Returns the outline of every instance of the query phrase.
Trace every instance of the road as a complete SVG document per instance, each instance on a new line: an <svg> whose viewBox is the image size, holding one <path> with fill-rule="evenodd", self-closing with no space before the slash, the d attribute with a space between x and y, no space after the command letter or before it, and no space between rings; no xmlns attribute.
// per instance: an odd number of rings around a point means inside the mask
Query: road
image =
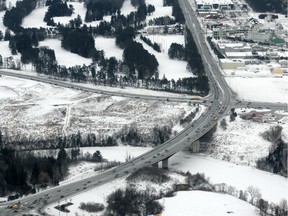
<svg viewBox="0 0 288 216"><path fill-rule="evenodd" d="M57 202L62 199L66 199L71 196L101 185L128 174L144 166L149 166L173 155L200 138L216 124L217 120L225 116L229 111L231 107L235 105L237 101L235 96L228 87L219 69L216 61L212 57L206 44L204 34L197 20L195 13L192 13L191 8L187 0L180 0L180 5L184 13L186 20L186 24L191 31L199 51L202 57L206 73L209 79L211 92L210 97L211 103L209 102L210 107L200 118L191 124L173 138L163 144L144 154L126 163L97 175L75 182L66 185L60 186L32 195L20 199L21 203L27 205L22 207L21 212L14 212L10 209L3 208L8 204L1 204L0 215L6 216L13 215L20 215L31 210L29 206L37 208L38 212L42 212L44 207L50 204ZM42 82L56 84L65 87L71 87L96 93L134 98L158 100L167 100L167 97L161 97L112 92L97 90L72 83L67 83L57 80L50 80L40 77L26 77L29 75L17 75L17 77L32 79ZM177 98L168 98L172 101L182 102L189 101L189 99ZM1 74L9 75L7 71L0 70Z"/></svg>
<svg viewBox="0 0 288 216"><path fill-rule="evenodd" d="M87 87L87 85L75 82L61 80L59 79L50 79L46 77L42 76L33 75L32 74L30 75L26 73L22 73L19 71L14 71L10 70L0 69L0 75L4 75L11 76L19 78L27 79L55 85L68 88L73 88L73 89L85 91L94 93L103 94L111 96L119 96L138 99L139 98L147 100L158 100L167 101L167 98L169 101L176 102L187 102L192 101L191 96L190 98L187 94L187 97L180 97L164 96L166 97L160 96L146 95L134 93L128 93L114 90L114 91L103 90L97 89L96 85L95 88L91 87ZM192 100L197 103L198 102L202 104L203 100Z"/></svg>

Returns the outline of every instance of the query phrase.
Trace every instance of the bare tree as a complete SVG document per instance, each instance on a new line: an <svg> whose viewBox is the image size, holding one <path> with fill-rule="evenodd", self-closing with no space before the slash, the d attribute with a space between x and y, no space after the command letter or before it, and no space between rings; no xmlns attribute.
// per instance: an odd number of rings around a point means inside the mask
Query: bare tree
<svg viewBox="0 0 288 216"><path fill-rule="evenodd" d="M249 202L254 205L257 203L257 202L262 196L260 192L260 189L257 187L249 186L247 189L247 193L248 193L250 197L250 201Z"/></svg>
<svg viewBox="0 0 288 216"><path fill-rule="evenodd" d="M264 132L261 134L264 139L270 142L274 143L280 139L281 139L282 127L278 125L272 127L271 126L269 130Z"/></svg>
<svg viewBox="0 0 288 216"><path fill-rule="evenodd" d="M279 215L283 216L287 216L288 211L287 200L286 199L282 199L279 204L279 208L280 212L279 211L280 214Z"/></svg>

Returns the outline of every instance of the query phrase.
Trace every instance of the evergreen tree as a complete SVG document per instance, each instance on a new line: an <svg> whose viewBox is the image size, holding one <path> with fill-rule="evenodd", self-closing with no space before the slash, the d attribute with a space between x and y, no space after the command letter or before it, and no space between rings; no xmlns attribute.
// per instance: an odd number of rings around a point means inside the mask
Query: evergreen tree
<svg viewBox="0 0 288 216"><path fill-rule="evenodd" d="M37 162L34 162L31 175L30 179L30 183L33 185L37 184L38 183L38 179L40 172L40 170Z"/></svg>

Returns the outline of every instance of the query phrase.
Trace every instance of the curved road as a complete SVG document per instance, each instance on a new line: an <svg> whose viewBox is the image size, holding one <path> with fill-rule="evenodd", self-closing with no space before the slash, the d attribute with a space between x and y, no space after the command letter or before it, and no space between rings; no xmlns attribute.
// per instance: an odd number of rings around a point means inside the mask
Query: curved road
<svg viewBox="0 0 288 216"><path fill-rule="evenodd" d="M19 212L13 212L13 210L4 208L8 203L2 204L0 216L20 215L31 210L29 206L37 207L38 212L42 212L44 207L60 200L84 191L101 185L132 172L135 170L145 166L149 166L173 155L200 138L215 125L218 119L225 116L232 106L236 103L236 99L223 78L216 62L211 55L205 41L205 38L196 17L195 13L191 13L191 5L185 0L180 0L180 5L187 21L186 23L192 34L199 51L202 55L205 70L210 82L211 95L210 96L213 101L207 111L197 120L191 124L173 138L163 144L144 154L122 165L89 178L65 185L52 188L36 194L25 197L20 200L22 204L25 204ZM111 95L145 99L163 100L167 100L167 97L162 97L111 92L102 91L84 87L73 83L64 83L58 80L48 80L37 76L38 81L60 85L64 87L74 87L83 90ZM170 101L186 102L190 99L169 98ZM9 72L2 71L0 73L8 75ZM27 79L27 75L22 75L22 77ZM30 77L30 79L35 79L35 77ZM18 202L14 200L12 203Z"/></svg>

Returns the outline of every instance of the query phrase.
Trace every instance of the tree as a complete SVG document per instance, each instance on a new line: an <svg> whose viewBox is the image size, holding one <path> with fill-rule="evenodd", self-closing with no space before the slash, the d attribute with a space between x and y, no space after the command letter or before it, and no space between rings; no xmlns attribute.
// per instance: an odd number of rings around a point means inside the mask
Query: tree
<svg viewBox="0 0 288 216"><path fill-rule="evenodd" d="M249 186L246 190L250 197L250 201L249 202L254 205L257 203L257 202L261 197L262 196L260 192L260 189L256 187L256 188L252 186Z"/></svg>
<svg viewBox="0 0 288 216"><path fill-rule="evenodd" d="M225 118L223 118L220 123L220 125L223 130L227 130L227 127L228 125Z"/></svg>
<svg viewBox="0 0 288 216"><path fill-rule="evenodd" d="M46 172L40 172L38 179L39 184L41 184L41 186L45 186L44 187L50 184L51 183L51 179L48 173Z"/></svg>
<svg viewBox="0 0 288 216"><path fill-rule="evenodd" d="M185 50L183 46L183 45L175 43L172 43L170 46L169 50L168 51L169 58L174 59L183 60L185 57Z"/></svg>
<svg viewBox="0 0 288 216"><path fill-rule="evenodd" d="M155 9L154 5L149 4L147 7L147 12L149 15L155 11Z"/></svg>
<svg viewBox="0 0 288 216"><path fill-rule="evenodd" d="M4 32L0 31L0 40L1 42L4 38L3 33Z"/></svg>
<svg viewBox="0 0 288 216"><path fill-rule="evenodd" d="M264 216L265 216L267 212L269 205L268 201L264 200L265 199L260 198L257 205L259 208L261 212L259 213Z"/></svg>
<svg viewBox="0 0 288 216"><path fill-rule="evenodd" d="M88 31L87 27L84 26L83 28L79 28L75 29L66 28L62 29L62 35L63 37L61 42L61 46L65 49L73 53L79 54L80 55L86 58L92 58L95 54L96 51L94 38L93 37ZM85 41L85 43L82 42Z"/></svg>
<svg viewBox="0 0 288 216"><path fill-rule="evenodd" d="M67 158L67 154L64 148L65 147L61 147L59 152L58 153L57 159L58 163L62 163L61 162L66 160Z"/></svg>
<svg viewBox="0 0 288 216"><path fill-rule="evenodd" d="M97 150L97 151L93 153L92 160L96 162L101 162L103 159L101 152Z"/></svg>
<svg viewBox="0 0 288 216"><path fill-rule="evenodd" d="M38 178L40 173L40 169L37 162L35 161L33 165L32 171L30 179L31 184L35 186L38 182Z"/></svg>
<svg viewBox="0 0 288 216"><path fill-rule="evenodd" d="M3 139L3 135L1 131L0 132L0 151L3 147L4 142ZM0 54L0 66L1 68L3 63L2 62L2 57Z"/></svg>

